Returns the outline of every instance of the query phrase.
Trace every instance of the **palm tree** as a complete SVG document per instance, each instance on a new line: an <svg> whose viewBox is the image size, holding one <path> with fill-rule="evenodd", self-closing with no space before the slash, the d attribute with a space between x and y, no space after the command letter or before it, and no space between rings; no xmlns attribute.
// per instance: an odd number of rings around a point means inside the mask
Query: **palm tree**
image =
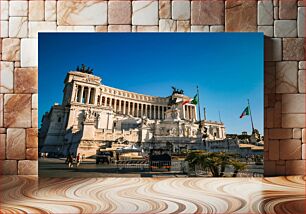
<svg viewBox="0 0 306 214"><path fill-rule="evenodd" d="M224 164L226 164L222 159L218 153L200 152L193 152L188 154L185 160L189 162L189 166L194 170L196 165L201 166L202 169L207 169L212 173L213 177L219 177L221 176L220 169Z"/></svg>
<svg viewBox="0 0 306 214"><path fill-rule="evenodd" d="M207 164L207 166L210 170L214 178L215 177L220 177L220 167L222 163L222 159L219 157L217 153L211 153L207 156L207 160L203 163Z"/></svg>
<svg viewBox="0 0 306 214"><path fill-rule="evenodd" d="M223 152L221 152L219 153L219 157L221 160L221 166L220 173L220 177L223 177L224 176L224 172L226 167L229 163L230 157L231 156Z"/></svg>
<svg viewBox="0 0 306 214"><path fill-rule="evenodd" d="M234 168L234 172L232 176L233 177L237 177L237 174L240 173L238 172L243 170L246 169L246 164L240 161L236 160L231 160L230 163Z"/></svg>
<svg viewBox="0 0 306 214"><path fill-rule="evenodd" d="M195 171L195 167L199 162L200 153L196 152L190 152L189 154L188 152L186 159L185 157L185 161L187 161L189 165L190 168L194 171Z"/></svg>
<svg viewBox="0 0 306 214"><path fill-rule="evenodd" d="M237 173L241 170L243 170L246 165L240 161L234 160L233 159L235 156L232 154L230 154L222 152L192 152L187 155L187 156L185 160L189 162L189 166L190 166L194 172L195 170L196 165L201 166L202 169L207 169L212 173L213 177L223 177L226 166L231 165L235 168L234 174L237 176Z"/></svg>

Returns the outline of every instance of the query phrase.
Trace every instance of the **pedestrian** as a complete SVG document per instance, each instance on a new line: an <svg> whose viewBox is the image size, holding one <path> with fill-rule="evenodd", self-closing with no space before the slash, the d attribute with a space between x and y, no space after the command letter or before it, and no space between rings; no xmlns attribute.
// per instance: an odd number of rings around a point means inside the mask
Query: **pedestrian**
<svg viewBox="0 0 306 214"><path fill-rule="evenodd" d="M66 157L65 164L68 164L69 163L69 159L70 155L69 152Z"/></svg>
<svg viewBox="0 0 306 214"><path fill-rule="evenodd" d="M79 166L81 161L81 156L79 152L76 158L76 166L78 167Z"/></svg>
<svg viewBox="0 0 306 214"><path fill-rule="evenodd" d="M68 158L68 166L69 168L73 167L73 157L71 154Z"/></svg>

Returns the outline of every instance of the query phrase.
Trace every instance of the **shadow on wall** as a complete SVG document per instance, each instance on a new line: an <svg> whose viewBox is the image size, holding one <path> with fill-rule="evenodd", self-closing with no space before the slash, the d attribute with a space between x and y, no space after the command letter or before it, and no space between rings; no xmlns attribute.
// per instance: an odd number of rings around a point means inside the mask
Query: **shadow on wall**
<svg viewBox="0 0 306 214"><path fill-rule="evenodd" d="M267 176L275 175L275 171L273 173L268 164L269 160L268 146L269 142L268 129L272 128L281 127L281 95L276 93L276 61L282 61L282 51L281 38L272 38L265 36L264 39L264 139L264 152L264 175Z"/></svg>

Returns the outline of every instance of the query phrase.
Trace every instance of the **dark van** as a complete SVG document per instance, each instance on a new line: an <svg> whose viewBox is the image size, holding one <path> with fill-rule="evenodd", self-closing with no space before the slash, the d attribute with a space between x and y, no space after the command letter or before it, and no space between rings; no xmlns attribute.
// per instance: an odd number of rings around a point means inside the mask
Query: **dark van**
<svg viewBox="0 0 306 214"><path fill-rule="evenodd" d="M110 164L114 156L114 152L112 151L103 151L97 150L96 155L96 164L103 163L105 163Z"/></svg>
<svg viewBox="0 0 306 214"><path fill-rule="evenodd" d="M171 154L170 156L168 150L162 149L151 149L149 155L149 163L151 171L158 171L166 169L164 170L170 171L171 169Z"/></svg>

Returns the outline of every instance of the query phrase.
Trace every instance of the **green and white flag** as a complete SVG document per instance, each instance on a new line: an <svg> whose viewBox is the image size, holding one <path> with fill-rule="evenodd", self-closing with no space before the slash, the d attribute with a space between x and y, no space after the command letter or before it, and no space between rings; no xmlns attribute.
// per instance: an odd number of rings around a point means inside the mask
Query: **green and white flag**
<svg viewBox="0 0 306 214"><path fill-rule="evenodd" d="M250 115L250 109L248 105L244 110L240 116L240 118L243 118L245 116Z"/></svg>

